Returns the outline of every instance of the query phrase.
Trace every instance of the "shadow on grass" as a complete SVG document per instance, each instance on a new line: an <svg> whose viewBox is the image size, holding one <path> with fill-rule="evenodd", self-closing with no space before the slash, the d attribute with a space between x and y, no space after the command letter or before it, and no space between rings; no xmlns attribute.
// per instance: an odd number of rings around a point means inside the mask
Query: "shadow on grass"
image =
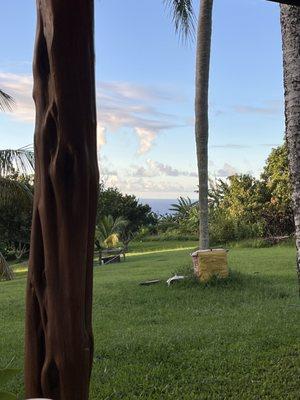
<svg viewBox="0 0 300 400"><path fill-rule="evenodd" d="M215 277L211 278L207 283L201 282L194 274L190 264L176 271L175 274L180 275L184 275L186 278L173 284L171 288L181 290L193 288L203 290L233 291L249 293L253 295L257 294L258 297L267 297L271 299L283 299L293 297L297 294L297 288L295 284L295 291L290 291L289 280L282 278L279 280L275 277L269 276L271 277L262 276L258 273L248 274L230 269L228 278L222 279Z"/></svg>

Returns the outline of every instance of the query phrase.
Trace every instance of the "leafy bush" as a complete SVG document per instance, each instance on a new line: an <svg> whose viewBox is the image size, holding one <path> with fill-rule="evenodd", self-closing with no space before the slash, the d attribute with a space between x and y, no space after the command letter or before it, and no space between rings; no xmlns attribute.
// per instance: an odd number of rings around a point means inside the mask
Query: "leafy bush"
<svg viewBox="0 0 300 400"><path fill-rule="evenodd" d="M227 243L233 241L240 241L245 239L254 238L258 238L263 237L264 233L264 222L260 221L252 223L231 216L225 211L227 210L218 209L211 212L210 219L210 240L212 244L218 244Z"/></svg>
<svg viewBox="0 0 300 400"><path fill-rule="evenodd" d="M127 220L121 217L117 217L115 220L111 215L107 215L109 216L104 216L97 226L96 225L95 240L96 245L98 248L109 248L114 247L118 244L119 240L119 236L128 224Z"/></svg>
<svg viewBox="0 0 300 400"><path fill-rule="evenodd" d="M189 234L184 234L179 230L173 229L165 232L154 235L144 236L144 237L139 239L139 240L144 241L195 241L199 240L197 235Z"/></svg>
<svg viewBox="0 0 300 400"><path fill-rule="evenodd" d="M157 221L157 217L152 211L150 206L141 204L138 198L133 195L122 194L117 188L113 187L105 188L102 182L100 186L97 211L97 226L103 218L105 216L111 215L115 219L121 217L129 222L128 223L124 230L135 234L142 226L146 226L154 230Z"/></svg>

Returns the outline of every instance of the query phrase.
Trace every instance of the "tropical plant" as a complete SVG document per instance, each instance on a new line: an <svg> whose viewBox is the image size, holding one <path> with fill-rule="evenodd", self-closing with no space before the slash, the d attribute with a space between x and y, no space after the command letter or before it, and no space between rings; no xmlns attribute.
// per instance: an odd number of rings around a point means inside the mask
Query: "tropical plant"
<svg viewBox="0 0 300 400"><path fill-rule="evenodd" d="M199 249L207 249L209 246L209 233L208 218L209 214L208 203L208 135L209 131L208 114L208 98L209 76L212 24L212 16L213 0L201 0L199 14L197 33L196 58L196 70L195 123L195 132L199 187ZM180 29L186 35L193 26L194 17L192 4L191 0L168 1L173 8L173 18L176 30Z"/></svg>
<svg viewBox="0 0 300 400"><path fill-rule="evenodd" d="M284 81L285 103L285 113L286 135L287 146L289 155L289 167L292 184L292 189L293 207L294 215L297 252L297 270L299 281L299 292L300 290L300 133L299 135L300 127L299 121L300 117L300 54L299 50L300 46L300 6L280 5L281 13L281 24L283 48L283 61Z"/></svg>
<svg viewBox="0 0 300 400"><path fill-rule="evenodd" d="M0 242L4 247L12 249L17 259L20 259L29 249L29 243L31 219L31 213L33 198L33 187L29 177L25 174L33 173L34 167L33 152L28 147L15 150L0 150L0 218L1 222L0 231Z"/></svg>
<svg viewBox="0 0 300 400"><path fill-rule="evenodd" d="M29 146L18 149L6 149L0 150L0 208L1 214L0 241L2 245L12 247L14 251L16 258L19 259L29 250L29 234L33 196L32 186L25 175L34 171L34 156ZM0 252L1 259L4 258Z"/></svg>
<svg viewBox="0 0 300 400"><path fill-rule="evenodd" d="M185 198L180 196L177 200L177 203L175 203L171 204L169 210L180 218L182 218L187 217L192 207L193 209L197 203L198 202L193 202L189 197Z"/></svg>
<svg viewBox="0 0 300 400"><path fill-rule="evenodd" d="M2 90L0 88L0 110L4 111L5 110L11 110L12 106L14 102L14 99L8 94Z"/></svg>
<svg viewBox="0 0 300 400"><path fill-rule="evenodd" d="M0 200L0 246L4 256L13 256L19 261L29 250L30 235L32 211L32 206L33 186L30 182L30 178L24 177L15 177L14 180L5 179L5 183L4 187L11 184L13 185L12 190L8 189L7 197L1 193Z"/></svg>
<svg viewBox="0 0 300 400"><path fill-rule="evenodd" d="M13 196L26 197L32 199L33 195L32 193L22 179L18 179L20 175L26 175L34 172L34 157L33 152L28 146L20 149L6 149L0 150L0 201L5 202L10 201Z"/></svg>
<svg viewBox="0 0 300 400"><path fill-rule="evenodd" d="M118 217L114 219L111 215L103 217L99 223L96 228L96 244L102 248L112 247L116 246L119 240L119 235L124 229L128 223L128 221L122 217Z"/></svg>
<svg viewBox="0 0 300 400"><path fill-rule="evenodd" d="M212 16L213 0L201 0L199 15L196 52L196 77L195 116L195 127L196 147L199 185L199 249L207 249L209 246L209 227L208 220L209 216L208 203L208 136L209 132L208 111L208 96L209 78L210 56L212 28Z"/></svg>
<svg viewBox="0 0 300 400"><path fill-rule="evenodd" d="M122 217L128 221L125 229L128 237L130 237L136 233L142 226L151 226L155 224L157 219L152 211L150 206L146 204L141 204L138 198L134 195L122 194L117 188L113 187L105 188L102 182L100 189L98 199L98 205L97 226L105 215L110 215L115 219L118 217Z"/></svg>
<svg viewBox="0 0 300 400"><path fill-rule="evenodd" d="M289 169L288 160L288 153L286 144L273 148L266 162L261 178L262 183L265 189L266 199L263 209L263 217L266 223L266 236L291 235L295 229L293 214L292 193L292 186Z"/></svg>
<svg viewBox="0 0 300 400"><path fill-rule="evenodd" d="M192 0L164 0L164 3L170 7L172 14L172 19L175 26L175 29L177 33L181 34L184 39L185 39L193 35L195 26L195 18L193 9Z"/></svg>
<svg viewBox="0 0 300 400"><path fill-rule="evenodd" d="M0 176L4 177L10 175L17 173L28 174L33 173L34 169L34 154L30 146L26 146L18 149L0 149Z"/></svg>

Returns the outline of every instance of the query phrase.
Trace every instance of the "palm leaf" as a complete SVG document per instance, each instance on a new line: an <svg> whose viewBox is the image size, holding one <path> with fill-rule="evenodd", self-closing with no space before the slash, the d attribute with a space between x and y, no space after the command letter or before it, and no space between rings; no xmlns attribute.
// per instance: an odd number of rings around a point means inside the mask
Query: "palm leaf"
<svg viewBox="0 0 300 400"><path fill-rule="evenodd" d="M195 16L193 8L192 0L164 0L164 3L171 9L172 19L174 23L176 33L179 33L184 39L188 38L192 36L193 38L195 31Z"/></svg>
<svg viewBox="0 0 300 400"><path fill-rule="evenodd" d="M5 110L9 110L9 112L12 108L13 103L14 105L14 100L10 95L6 93L2 90L0 88L0 110L4 111Z"/></svg>
<svg viewBox="0 0 300 400"><path fill-rule="evenodd" d="M23 148L17 149L6 149L0 150L0 176L4 177L13 174L17 173L26 174L34 172L34 153L28 146Z"/></svg>
<svg viewBox="0 0 300 400"><path fill-rule="evenodd" d="M110 215L106 216L104 216L97 227L96 234L97 237L100 242L103 243L112 235L121 233L128 223L128 221L122 217L118 217L115 219Z"/></svg>
<svg viewBox="0 0 300 400"><path fill-rule="evenodd" d="M25 183L19 180L6 177L6 178L0 176L0 202L5 205L15 203L19 205L20 203L27 204L31 204L33 198L33 194L28 185Z"/></svg>
<svg viewBox="0 0 300 400"><path fill-rule="evenodd" d="M177 199L178 203L171 204L169 210L172 212L176 212L174 213L178 214L182 216L185 216L190 210L192 208L198 203L196 202L198 201L194 202L189 198L190 197L184 198L181 196Z"/></svg>

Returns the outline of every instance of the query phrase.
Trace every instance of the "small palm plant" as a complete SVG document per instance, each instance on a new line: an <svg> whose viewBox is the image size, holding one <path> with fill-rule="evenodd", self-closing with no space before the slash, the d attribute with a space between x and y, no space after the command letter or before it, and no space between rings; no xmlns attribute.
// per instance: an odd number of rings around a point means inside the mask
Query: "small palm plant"
<svg viewBox="0 0 300 400"><path fill-rule="evenodd" d="M118 217L115 219L110 215L103 217L100 222L96 228L96 238L98 245L102 248L107 248L116 247L119 241L119 236L124 229L128 225L128 221L122 217Z"/></svg>
<svg viewBox="0 0 300 400"><path fill-rule="evenodd" d="M95 239L95 243L96 247L99 252L99 263L102 264L102 251L105 249L111 249L117 247L121 233L123 232L128 224L128 221L122 217L118 217L115 219L110 215L103 217L100 222L96 227Z"/></svg>
<svg viewBox="0 0 300 400"><path fill-rule="evenodd" d="M8 205L16 203L21 204L31 205L33 200L33 194L32 189L25 177L26 174L34 171L34 162L33 153L28 147L20 149L14 150L0 150L0 203L5 207ZM1 279L9 280L13 279L13 275L12 271L6 262L2 254L0 252L0 271Z"/></svg>
<svg viewBox="0 0 300 400"><path fill-rule="evenodd" d="M33 151L28 147L17 149L6 149L0 150L0 202L8 202L17 197L19 199L32 201L33 196L32 192L22 177L34 172L34 158Z"/></svg>
<svg viewBox="0 0 300 400"><path fill-rule="evenodd" d="M197 202L193 202L189 197L185 198L184 198L180 196L177 200L177 203L171 204L169 210L174 213L180 218L184 218L188 216L190 212L190 210L196 206L197 204Z"/></svg>

